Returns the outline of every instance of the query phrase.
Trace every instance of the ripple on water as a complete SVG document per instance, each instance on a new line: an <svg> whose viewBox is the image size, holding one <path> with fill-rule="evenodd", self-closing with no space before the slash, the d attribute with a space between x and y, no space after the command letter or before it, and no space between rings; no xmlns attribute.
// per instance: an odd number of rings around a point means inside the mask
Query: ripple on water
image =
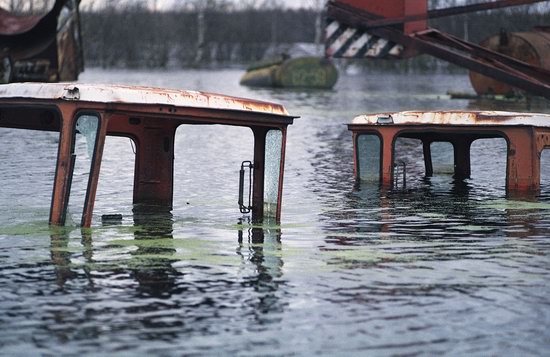
<svg viewBox="0 0 550 357"><path fill-rule="evenodd" d="M153 76L160 85L179 88L184 81L193 89L215 91L281 102L294 114L303 116L289 129L282 225L252 226L235 213L237 171L241 160L252 158L250 131L202 127L177 131L176 146L175 210L171 213L132 212L133 154L129 140L120 138L107 141L93 230L49 228L47 222L58 139L53 135L0 130L0 282L0 350L4 355L81 354L110 354L331 355L354 354L397 355L457 354L496 355L542 354L550 347L548 329L550 325L550 239L550 199L545 181L540 196L518 200L506 199L497 148L486 142L475 154L473 179L457 183L445 172L426 181L412 171L407 190L385 191L354 183L351 137L345 126L354 115L367 112L413 109L492 109L487 103L452 101L443 95L451 82L461 90L469 89L466 76L447 76L370 74L364 77L343 77L334 91L253 90L238 86L239 70L158 72L86 70L84 81L101 82L147 83ZM101 214L122 213L122 221L101 224ZM409 152L412 168L418 158Z"/></svg>

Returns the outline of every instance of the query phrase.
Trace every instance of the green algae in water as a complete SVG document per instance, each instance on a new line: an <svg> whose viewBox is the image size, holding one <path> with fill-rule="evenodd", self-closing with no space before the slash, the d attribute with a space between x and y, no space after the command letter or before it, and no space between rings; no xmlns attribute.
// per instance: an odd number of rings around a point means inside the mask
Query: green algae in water
<svg viewBox="0 0 550 357"><path fill-rule="evenodd" d="M459 231L478 232L493 232L497 230L497 228L487 226L469 225L463 225L459 226L456 226L450 227L447 229Z"/></svg>
<svg viewBox="0 0 550 357"><path fill-rule="evenodd" d="M143 264L148 266L155 265L160 261L190 261L203 263L209 265L228 265L232 266L240 264L239 257L237 256L221 254L217 249L215 242L209 242L193 239L180 239L164 238L152 239L149 238L145 239L126 239L112 240L105 243L111 246L133 246L144 250L143 252L135 251L132 252L132 257L121 259L120 263L136 266ZM174 250L179 248L184 250L181 252ZM154 252L155 248L161 252ZM166 252L172 248L173 252Z"/></svg>
<svg viewBox="0 0 550 357"><path fill-rule="evenodd" d="M479 206L482 208L494 209L503 210L545 210L550 209L550 203L536 202L523 201L513 200L503 200L495 200L483 203Z"/></svg>
<svg viewBox="0 0 550 357"><path fill-rule="evenodd" d="M81 253L87 251L87 249L83 247L74 247L70 246L72 247L54 247L50 248L51 253L52 252L67 253Z"/></svg>
<svg viewBox="0 0 550 357"><path fill-rule="evenodd" d="M163 238L145 238L141 239L118 239L107 241L105 243L112 246L135 246L139 248L166 249L184 248L185 249L202 249L206 250L215 247L214 242L207 242L194 239L185 239Z"/></svg>
<svg viewBox="0 0 550 357"><path fill-rule="evenodd" d="M47 221L32 221L10 226L4 226L0 227L0 235L15 236L30 236L39 235L41 236L53 234L59 234L57 235L65 234L71 232L75 228L68 227L64 227L50 226Z"/></svg>
<svg viewBox="0 0 550 357"><path fill-rule="evenodd" d="M219 226L220 229L245 230L255 228L267 230L293 229L294 228L307 228L315 226L315 222L302 222L304 223L299 223L277 224L273 223L255 224L239 224L239 223L227 226Z"/></svg>
<svg viewBox="0 0 550 357"><path fill-rule="evenodd" d="M347 267L351 264L355 263L372 264L372 265L383 262L391 261L406 260L394 254L385 253L369 249L364 248L352 249L333 250L323 251L322 255L327 259L329 264L335 264Z"/></svg>
<svg viewBox="0 0 550 357"><path fill-rule="evenodd" d="M438 213L424 212L419 212L417 215L423 218L424 218L443 219L448 217L446 215Z"/></svg>

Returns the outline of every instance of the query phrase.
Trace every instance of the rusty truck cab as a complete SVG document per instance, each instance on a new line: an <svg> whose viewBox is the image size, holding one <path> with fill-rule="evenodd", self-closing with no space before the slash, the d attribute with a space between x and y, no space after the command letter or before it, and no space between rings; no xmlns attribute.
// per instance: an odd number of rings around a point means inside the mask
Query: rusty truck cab
<svg viewBox="0 0 550 357"><path fill-rule="evenodd" d="M452 144L454 155L453 169L455 179L468 179L471 173L470 152L473 142L479 139L494 138L502 138L506 140L507 151L506 168L506 188L508 192L532 192L540 189L540 164L541 152L550 146L550 115L525 113L466 111L423 112L417 111L404 112L361 115L355 118L348 126L353 135L355 172L355 176L358 181L375 182L386 188L393 188L403 173L403 169L395 159L395 146L398 138L409 138L421 140L425 174L428 178L433 175L431 144L435 142L446 142Z"/></svg>
<svg viewBox="0 0 550 357"><path fill-rule="evenodd" d="M59 140L49 222L54 225L64 225L67 218L67 211L76 163L79 159L75 149L75 141L86 142L84 156L90 157L86 169L86 186L83 190L81 225L87 227L91 225L105 139L107 135L119 136L131 138L135 144L135 157L133 203L169 209L173 207L174 145L176 129L182 125L212 124L247 127L251 129L254 136L254 156L234 170L240 174L238 207L243 214L251 212L253 221L258 222L269 216L279 222L281 213L281 202L287 126L294 120L281 105L201 92L140 87L108 85L23 83L0 86L0 127L59 132Z"/></svg>

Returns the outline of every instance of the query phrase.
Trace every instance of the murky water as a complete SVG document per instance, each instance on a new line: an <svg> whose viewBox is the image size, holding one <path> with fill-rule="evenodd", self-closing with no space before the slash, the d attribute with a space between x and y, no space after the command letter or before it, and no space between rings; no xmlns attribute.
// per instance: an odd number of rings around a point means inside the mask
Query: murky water
<svg viewBox="0 0 550 357"><path fill-rule="evenodd" d="M108 139L92 229L48 228L47 221L57 143L56 135L0 129L0 353L4 355L76 354L154 355L364 355L472 354L477 355L545 355L550 347L550 196L518 201L505 199L502 147L500 141L481 142L474 152L472 180L455 182L444 172L428 181L411 179L410 191L381 192L366 186L354 187L351 137L344 125L359 113L416 109L527 109L520 104L485 103L451 100L445 96L446 90L465 91L470 89L466 76L427 75L395 76L387 74L344 76L334 91L253 90L237 86L240 71L142 72L87 70L81 81L130 83L213 91L280 102L293 114L301 116L289 130L282 225L257 227L241 224L236 201L239 163L252 157L252 134L246 129L201 126L179 129L176 142L175 209L171 214L131 213L133 153L129 139ZM123 213L122 222L101 223L101 214ZM550 170L543 168L546 184L542 192L550 191Z"/></svg>

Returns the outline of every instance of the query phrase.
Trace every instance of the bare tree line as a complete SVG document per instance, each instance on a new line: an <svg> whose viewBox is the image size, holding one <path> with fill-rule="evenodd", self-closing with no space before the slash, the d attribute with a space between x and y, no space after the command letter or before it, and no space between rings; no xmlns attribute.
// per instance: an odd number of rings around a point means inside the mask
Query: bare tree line
<svg viewBox="0 0 550 357"><path fill-rule="evenodd" d="M47 12L53 5L55 0L24 0L26 1L18 0L0 0L0 7L14 13L23 14L38 14Z"/></svg>
<svg viewBox="0 0 550 357"><path fill-rule="evenodd" d="M315 41L315 29L316 13L310 10L292 10L281 8L258 9L253 7L247 9L229 11L223 7L213 7L195 8L173 11L154 12L147 7L136 3L121 10L120 7L107 7L99 11L81 13L82 28L86 61L90 65L108 67L159 67L218 64L239 63L249 62L261 58L268 47L274 44L284 43L311 42Z"/></svg>
<svg viewBox="0 0 550 357"><path fill-rule="evenodd" d="M325 0L307 0L308 8L294 9L285 8L280 0L198 0L176 1L170 9L159 11L158 0L85 0L81 5L82 32L87 66L116 67L147 67L154 68L219 65L240 65L260 59L268 48L274 45L303 42L317 42L321 41L323 18L322 11ZM526 31L537 25L550 25L550 10L547 3L537 7L523 6L504 10L476 13L432 20L429 25L477 43L489 35L497 34L502 27L509 31ZM415 69L430 69L447 65L426 56L406 61L360 61L363 66L380 68ZM54 0L0 0L0 5L22 12L31 11L39 12L52 6ZM454 6L480 1L462 0L430 0L430 8Z"/></svg>

